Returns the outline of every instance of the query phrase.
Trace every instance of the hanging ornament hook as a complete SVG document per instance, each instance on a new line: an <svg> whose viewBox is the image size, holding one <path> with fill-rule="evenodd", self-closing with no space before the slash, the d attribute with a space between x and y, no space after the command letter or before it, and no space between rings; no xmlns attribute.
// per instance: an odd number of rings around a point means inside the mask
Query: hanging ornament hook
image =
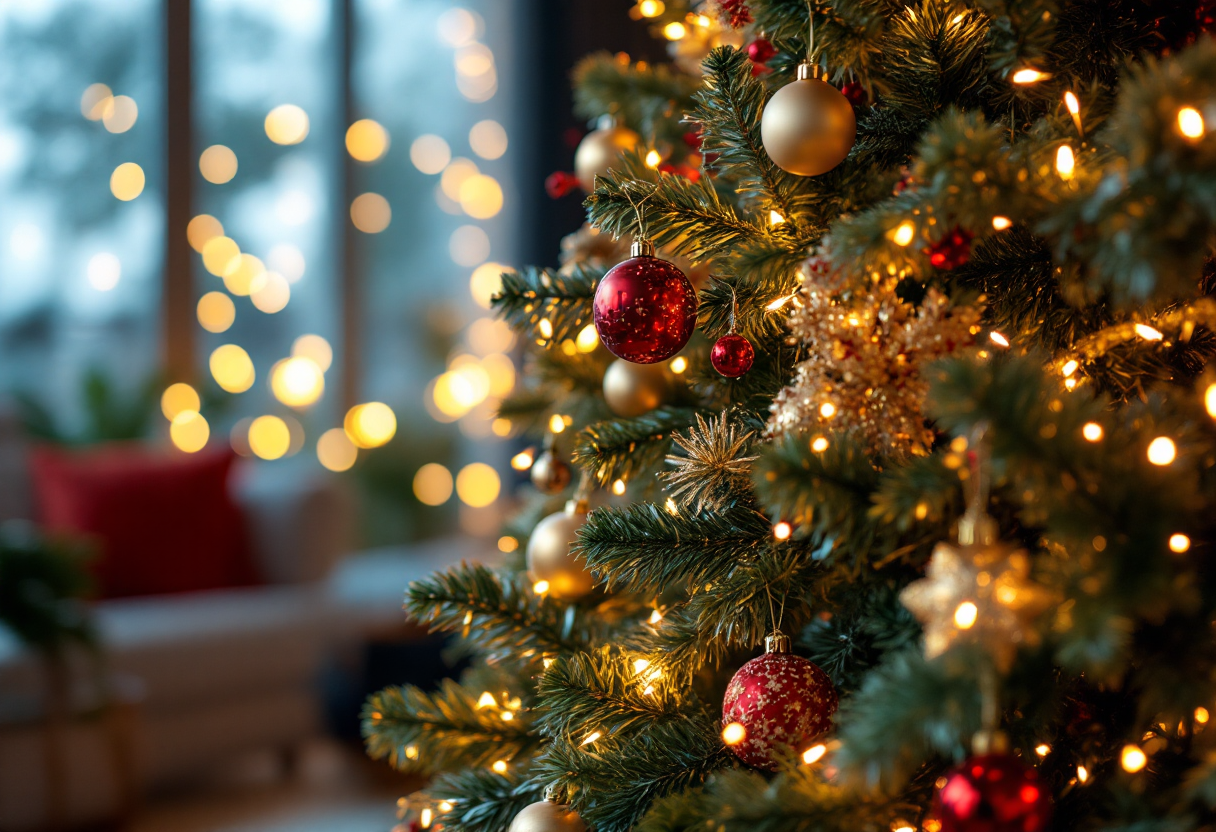
<svg viewBox="0 0 1216 832"><path fill-rule="evenodd" d="M729 322L729 334L736 334L737 304L737 299L736 286L731 286L732 301Z"/></svg>
<svg viewBox="0 0 1216 832"><path fill-rule="evenodd" d="M647 200L657 192L658 184L639 202L635 202L628 186L623 187L622 191L631 206L634 210L636 230L634 239L631 245L631 257L648 256L654 256L654 245L648 238L644 216L642 208Z"/></svg>
<svg viewBox="0 0 1216 832"><path fill-rule="evenodd" d="M967 506L958 526L958 540L961 545L989 544L995 541L997 534L995 521L986 513L989 497L989 463L985 438L988 423L982 422L975 426L968 441L967 458L970 474L967 492Z"/></svg>

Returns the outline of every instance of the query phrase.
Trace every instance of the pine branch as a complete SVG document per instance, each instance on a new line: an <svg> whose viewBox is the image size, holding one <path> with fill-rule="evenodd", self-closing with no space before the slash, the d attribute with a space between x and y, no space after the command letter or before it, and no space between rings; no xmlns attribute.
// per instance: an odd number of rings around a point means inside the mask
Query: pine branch
<svg viewBox="0 0 1216 832"><path fill-rule="evenodd" d="M635 419L604 422L584 428L579 434L573 456L574 462L592 475L600 485L606 486L618 479L628 482L657 473L664 468L664 460L671 448L671 433L694 424L695 412L689 408L661 407Z"/></svg>
<svg viewBox="0 0 1216 832"><path fill-rule="evenodd" d="M655 799L699 786L710 773L731 763L735 757L722 745L715 722L708 720L663 723L639 735L628 737L607 734L583 746L581 737L573 742L553 741L534 765L535 777L542 782L556 782L568 787L573 795L572 805L588 825L600 832L625 832L633 827Z"/></svg>
<svg viewBox="0 0 1216 832"><path fill-rule="evenodd" d="M670 139L679 139L672 115L682 113L691 107L691 96L697 85L696 79L682 73L673 72L664 64L622 61L608 52L598 52L581 59L573 71L574 107L576 115L589 121L606 114L616 115L625 124L634 128L644 136L651 137L661 132L671 134Z"/></svg>
<svg viewBox="0 0 1216 832"><path fill-rule="evenodd" d="M532 732L529 715L519 711L511 721L502 720L502 710L496 707L478 708L476 695L447 678L436 693L428 694L413 686L387 688L368 699L363 712L363 731L369 755L375 759L388 759L395 768L429 773L483 767L498 759L509 760L531 756L540 748L541 739Z"/></svg>
<svg viewBox="0 0 1216 832"><path fill-rule="evenodd" d="M513 328L528 338L539 338L542 343L555 344L576 337L579 331L591 321L591 303L597 283L604 271L579 266L570 274L530 267L514 272L505 272L502 277L502 290L493 298L492 305ZM541 320L548 320L551 331L547 337L542 330Z"/></svg>
<svg viewBox="0 0 1216 832"><path fill-rule="evenodd" d="M451 811L439 814L444 828L453 832L501 832L509 827L515 816L527 806L543 799L542 790L530 781L519 778L517 766L506 774L498 774L485 768L445 773L437 776L423 792L411 798L411 804L424 802L436 806L443 801L452 805Z"/></svg>
<svg viewBox="0 0 1216 832"><path fill-rule="evenodd" d="M406 606L412 616L435 629L460 632L497 660L529 664L538 662L543 654L573 652L585 649L593 642L602 623L593 614L533 596L522 575L508 580L479 564L466 564L410 584Z"/></svg>
<svg viewBox="0 0 1216 832"><path fill-rule="evenodd" d="M623 156L620 166L605 177L597 177L596 188L585 201L589 222L602 231L622 238L638 234L640 212L645 236L657 245L697 262L705 261L743 244L767 239L768 232L761 226L740 217L732 205L722 201L710 177L702 175L696 183L676 174L662 173L647 168L636 153L628 153Z"/></svg>
<svg viewBox="0 0 1216 832"><path fill-rule="evenodd" d="M723 171L735 185L737 192L746 200L758 202L760 211L777 210L793 227L799 223L801 186L794 176L778 168L765 151L760 138L760 119L766 100L765 85L751 73L752 66L745 53L729 47L718 47L704 60L705 83L694 96L695 108L689 115L690 120L700 123L702 128L702 152L718 156L712 167Z"/></svg>
<svg viewBox="0 0 1216 832"><path fill-rule="evenodd" d="M671 513L656 504L640 503L621 508L603 508L592 512L578 534L577 549L610 589L657 595L674 586L701 585L719 580L745 562L768 550L772 543L772 529L766 518L749 507L737 507L709 514Z"/></svg>
<svg viewBox="0 0 1216 832"><path fill-rule="evenodd" d="M674 684L671 677L645 664L637 665L627 656L607 645L593 652L559 657L545 671L538 683L539 706L534 713L538 730L546 738L579 743L593 730L606 734L623 737L647 730L660 723L706 715L697 697L685 688Z"/></svg>
<svg viewBox="0 0 1216 832"><path fill-rule="evenodd" d="M931 119L948 104L970 109L979 106L986 84L986 19L983 14L959 4L924 1L918 6L909 6L888 20L882 43L883 67L885 78L884 102L909 117Z"/></svg>

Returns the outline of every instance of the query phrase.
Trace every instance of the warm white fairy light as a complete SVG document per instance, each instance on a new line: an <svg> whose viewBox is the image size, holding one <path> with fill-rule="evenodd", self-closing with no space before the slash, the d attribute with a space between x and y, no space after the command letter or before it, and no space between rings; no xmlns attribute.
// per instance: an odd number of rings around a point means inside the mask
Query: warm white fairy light
<svg viewBox="0 0 1216 832"><path fill-rule="evenodd" d="M501 774L505 774L508 768L507 762L503 760L497 760L491 765L491 769L496 773Z"/></svg>
<svg viewBox="0 0 1216 832"><path fill-rule="evenodd" d="M1103 428L1097 422L1087 422L1082 428L1082 434L1085 439L1090 442L1098 442L1103 438L1104 432Z"/></svg>
<svg viewBox="0 0 1216 832"><path fill-rule="evenodd" d="M545 595L550 590L550 583L546 580L539 580L533 584L532 588L534 593L539 596Z"/></svg>
<svg viewBox="0 0 1216 832"><path fill-rule="evenodd" d="M476 706L478 710L488 707L497 707L497 702L492 693L485 691L480 695Z"/></svg>
<svg viewBox="0 0 1216 832"><path fill-rule="evenodd" d="M1121 765L1124 770L1130 773L1135 773L1143 769L1147 762L1147 757L1143 750L1137 746L1129 744L1123 747L1121 754Z"/></svg>
<svg viewBox="0 0 1216 832"><path fill-rule="evenodd" d="M682 374L688 368L688 360L682 356L678 356L670 362L669 366L672 372L676 374Z"/></svg>
<svg viewBox="0 0 1216 832"><path fill-rule="evenodd" d="M564 418L561 415L555 414L549 419L549 430L555 434L563 432L566 426Z"/></svg>
<svg viewBox="0 0 1216 832"><path fill-rule="evenodd" d="M520 452L513 456L511 460L511 465L513 469L521 471L528 470L534 462L533 451L529 449Z"/></svg>
<svg viewBox="0 0 1216 832"><path fill-rule="evenodd" d="M626 490L626 482L622 479L618 479L613 482L611 489L613 494L619 496L624 494Z"/></svg>
<svg viewBox="0 0 1216 832"><path fill-rule="evenodd" d="M747 734L745 726L738 722L731 722L724 727L722 731L722 737L725 744L733 746L743 742Z"/></svg>
<svg viewBox="0 0 1216 832"><path fill-rule="evenodd" d="M976 622L978 618L978 608L973 602L965 601L958 605L954 614L954 620L955 624L958 628L963 630L971 628Z"/></svg>
<svg viewBox="0 0 1216 832"><path fill-rule="evenodd" d="M992 217L992 225L995 230L1002 231L1010 228L1013 224L1012 220L1009 217L999 215Z"/></svg>
<svg viewBox="0 0 1216 832"><path fill-rule="evenodd" d="M792 528L789 523L782 521L774 525L773 530L774 538L778 540L786 540L791 536Z"/></svg>
<svg viewBox="0 0 1216 832"><path fill-rule="evenodd" d="M1191 540L1186 534L1180 533L1173 533L1168 540L1168 545L1171 551L1179 554L1184 553L1189 550L1191 544Z"/></svg>
<svg viewBox="0 0 1216 832"><path fill-rule="evenodd" d="M649 168L654 169L658 168L662 158L657 150L651 149L646 155L644 159L645 165Z"/></svg>
<svg viewBox="0 0 1216 832"><path fill-rule="evenodd" d="M780 213L775 210L770 210L770 225L776 226L785 222L785 218Z"/></svg>
<svg viewBox="0 0 1216 832"><path fill-rule="evenodd" d="M1051 746L1045 743L1036 746L1034 750L1039 757L1045 757L1051 753Z"/></svg>
<svg viewBox="0 0 1216 832"><path fill-rule="evenodd" d="M1079 134L1083 139L1084 133L1080 113L1080 108L1079 101L1074 93L1067 91L1064 94L1064 102L1067 110Z"/></svg>
<svg viewBox="0 0 1216 832"><path fill-rule="evenodd" d="M1205 122L1202 114L1196 109L1188 105L1179 109L1177 116L1177 122L1179 131L1185 138L1196 141L1204 137L1206 130Z"/></svg>
<svg viewBox="0 0 1216 832"><path fill-rule="evenodd" d="M829 419L835 415L837 411L836 406L830 402L824 402L819 409L820 415L822 418Z"/></svg>
<svg viewBox="0 0 1216 832"><path fill-rule="evenodd" d="M991 341L1001 347L1007 348L1010 344L1009 340L1001 333L995 330L990 333L989 337Z"/></svg>
<svg viewBox="0 0 1216 832"><path fill-rule="evenodd" d="M1062 179L1069 180L1074 176L1076 162L1074 153L1071 147L1067 144L1063 144L1058 149L1056 154L1055 167L1057 172Z"/></svg>
<svg viewBox="0 0 1216 832"><path fill-rule="evenodd" d="M1170 464L1175 460L1177 453L1176 444L1169 438L1162 435L1152 440L1147 449L1147 457L1152 464L1159 466L1165 466Z"/></svg>
<svg viewBox="0 0 1216 832"><path fill-rule="evenodd" d="M1033 84L1050 76L1034 68L1023 68L1013 73L1011 80L1014 84L1023 85Z"/></svg>
<svg viewBox="0 0 1216 832"><path fill-rule="evenodd" d="M811 450L817 453L820 453L827 449L829 442L825 437L817 436L811 441Z"/></svg>
<svg viewBox="0 0 1216 832"><path fill-rule="evenodd" d="M892 234L892 239L898 246L906 246L911 243L915 233L915 225L910 221L906 220L895 228Z"/></svg>
<svg viewBox="0 0 1216 832"><path fill-rule="evenodd" d="M823 758L826 753L827 749L826 745L822 744L817 744L807 749L802 755L802 759L805 764L812 764Z"/></svg>
<svg viewBox="0 0 1216 832"><path fill-rule="evenodd" d="M580 742L580 746L585 746L590 744L602 737L602 732L598 731L594 731L589 734Z"/></svg>
<svg viewBox="0 0 1216 832"><path fill-rule="evenodd" d="M1133 326L1136 333L1140 338L1149 341L1159 341L1163 339L1163 333L1155 328L1142 323L1138 323Z"/></svg>

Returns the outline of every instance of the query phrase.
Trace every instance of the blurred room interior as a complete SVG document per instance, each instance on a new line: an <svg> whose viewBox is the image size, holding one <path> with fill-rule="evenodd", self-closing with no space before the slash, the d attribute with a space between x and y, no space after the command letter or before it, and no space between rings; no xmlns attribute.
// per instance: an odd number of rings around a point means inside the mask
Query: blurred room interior
<svg viewBox="0 0 1216 832"><path fill-rule="evenodd" d="M577 58L600 48L645 57L657 47L626 0L3 0L0 4L0 521L0 830L119 828L139 830L389 830L409 781L361 753L358 715L366 694L390 683L429 684L460 660L405 620L400 601L408 581L463 558L491 560L517 547L499 522L528 480L510 464L526 447L495 407L516 381L514 335L487 310L502 270L523 263L554 265L561 238L581 224L579 197L547 197L545 176L571 167L574 146L590 126L572 117L568 75Z"/></svg>

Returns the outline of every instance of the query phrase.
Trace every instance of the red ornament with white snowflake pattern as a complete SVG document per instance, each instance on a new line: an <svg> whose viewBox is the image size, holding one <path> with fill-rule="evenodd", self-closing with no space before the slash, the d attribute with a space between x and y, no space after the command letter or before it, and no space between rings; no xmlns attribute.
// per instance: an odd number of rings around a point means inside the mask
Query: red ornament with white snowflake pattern
<svg viewBox="0 0 1216 832"><path fill-rule="evenodd" d="M813 740L831 727L831 718L838 706L838 695L828 675L815 664L790 652L790 638L778 632L766 637L766 653L741 666L728 685L723 703L723 726L738 723L743 726L742 739L729 745L731 749L745 764L774 771L778 765L776 753L779 748L788 747L800 752ZM733 739L732 732L727 731L728 739Z"/></svg>

